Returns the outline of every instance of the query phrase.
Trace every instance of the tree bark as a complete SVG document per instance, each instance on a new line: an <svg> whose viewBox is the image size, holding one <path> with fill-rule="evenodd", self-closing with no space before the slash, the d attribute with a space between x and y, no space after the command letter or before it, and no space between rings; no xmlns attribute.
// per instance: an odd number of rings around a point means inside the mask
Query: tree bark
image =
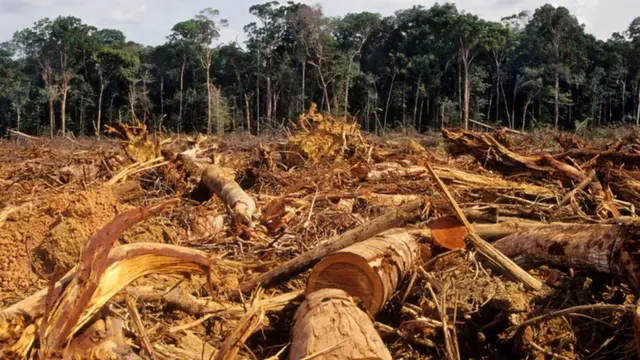
<svg viewBox="0 0 640 360"><path fill-rule="evenodd" d="M62 136L64 137L66 134L66 103L68 91L69 90L65 88L63 91L61 105L61 126Z"/></svg>
<svg viewBox="0 0 640 360"><path fill-rule="evenodd" d="M639 126L640 124L640 90L639 88L638 95L638 104L636 116L636 126Z"/></svg>
<svg viewBox="0 0 640 360"><path fill-rule="evenodd" d="M99 140L100 139L101 133L100 128L101 130L101 125L102 105L104 89L104 85L102 81L102 75L101 78L100 90L99 94L98 105L97 122L95 132L96 130L96 136Z"/></svg>
<svg viewBox="0 0 640 360"><path fill-rule="evenodd" d="M558 129L559 123L559 90L560 92L559 86L560 88L559 81L559 72L555 71L555 88L554 92L555 108L554 125L556 130Z"/></svg>
<svg viewBox="0 0 640 360"><path fill-rule="evenodd" d="M50 133L50 137L53 139L55 132L55 123L54 108L54 104L53 100L50 95L49 101L48 99L49 105L49 113Z"/></svg>
<svg viewBox="0 0 640 360"><path fill-rule="evenodd" d="M20 131L21 119L21 106L19 103L16 107L17 123L17 130Z"/></svg>
<svg viewBox="0 0 640 360"><path fill-rule="evenodd" d="M470 100L471 86L470 71L471 63L466 59L465 70L465 86L464 109L464 125L467 130L469 121L470 114Z"/></svg>
<svg viewBox="0 0 640 360"><path fill-rule="evenodd" d="M500 98L501 78L501 61L497 58L499 57L495 57L497 73L496 88L496 122L500 121ZM515 120L514 120L512 128L516 127L515 126ZM511 123L510 119L509 118L509 123Z"/></svg>
<svg viewBox="0 0 640 360"><path fill-rule="evenodd" d="M251 132L251 113L250 102L248 94L245 93L244 95L246 114L246 118L247 130L250 134Z"/></svg>
<svg viewBox="0 0 640 360"><path fill-rule="evenodd" d="M532 99L532 96L528 96L523 110L522 122L522 126L521 131L525 131L526 124L526 120L528 108Z"/></svg>
<svg viewBox="0 0 640 360"><path fill-rule="evenodd" d="M267 74L266 77L266 117L269 122L272 118L272 105L273 107L272 99L271 78L269 74Z"/></svg>
<svg viewBox="0 0 640 360"><path fill-rule="evenodd" d="M391 360L392 356L377 332L371 319L366 313L359 309L355 302L343 291L335 289L324 289L308 295L297 311L294 319L295 323L291 331L291 345L289 360L299 360L311 357L318 360L341 359L364 359Z"/></svg>
<svg viewBox="0 0 640 360"><path fill-rule="evenodd" d="M164 76L161 76L160 83L160 96L161 112L160 116L164 115Z"/></svg>
<svg viewBox="0 0 640 360"><path fill-rule="evenodd" d="M311 294L321 289L333 288L343 290L353 297L360 299L372 314L377 314L391 298L401 280L413 267L415 262L419 257L417 241L403 229L392 229L373 238L353 245L326 257L316 265L309 277L306 293Z"/></svg>
<svg viewBox="0 0 640 360"><path fill-rule="evenodd" d="M415 129L416 125L416 119L418 115L418 98L420 94L420 82L422 81L418 75L418 81L416 84L416 91L415 98L413 102L413 126Z"/></svg>
<svg viewBox="0 0 640 360"><path fill-rule="evenodd" d="M381 130L385 131L386 130L388 115L389 108L394 86L396 75L396 73L394 72L390 86L385 108L385 113L383 121L383 129Z"/></svg>
<svg viewBox="0 0 640 360"><path fill-rule="evenodd" d="M206 80L207 96L208 101L207 104L207 134L211 135L212 131L212 94L210 80L210 54L208 52L206 61L203 62L203 67L205 67Z"/></svg>
<svg viewBox="0 0 640 360"><path fill-rule="evenodd" d="M192 198L200 202L204 202L210 199L214 193L220 197L230 209L232 209L237 220L247 225L251 225L253 218L256 214L256 204L252 197L247 194L234 180L227 177L221 168L216 165L210 165L204 170L199 184L192 194Z"/></svg>
<svg viewBox="0 0 640 360"><path fill-rule="evenodd" d="M305 91L306 79L306 60L305 58L302 62L302 68L301 95L300 104L301 104L300 108L300 112L304 112L306 108L305 103L306 95Z"/></svg>
<svg viewBox="0 0 640 360"><path fill-rule="evenodd" d="M541 264L552 266L567 267L590 270L621 276L627 280L629 284L637 293L639 289L640 269L636 254L640 246L634 225L605 225L601 224L593 225L582 224L578 225L550 226L516 233L506 237L494 243L495 247L518 264L525 267L531 267Z"/></svg>
<svg viewBox="0 0 640 360"><path fill-rule="evenodd" d="M180 77L180 86L179 103L178 132L180 132L179 130L182 126L183 118L183 113L184 85L184 74L186 63L186 55L183 55L183 60L181 68Z"/></svg>

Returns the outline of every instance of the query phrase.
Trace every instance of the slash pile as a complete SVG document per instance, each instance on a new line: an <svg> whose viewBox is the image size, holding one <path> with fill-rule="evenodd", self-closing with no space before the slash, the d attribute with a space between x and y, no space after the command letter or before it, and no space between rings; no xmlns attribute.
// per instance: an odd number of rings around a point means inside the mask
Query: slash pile
<svg viewBox="0 0 640 360"><path fill-rule="evenodd" d="M116 124L111 131L119 140L17 138L0 143L0 206L0 357L22 359L440 359L497 358L620 359L637 357L640 324L636 303L640 282L640 224L636 219L640 198L640 154L636 135L600 147L562 133L554 149L537 149L524 135L478 133L456 129L442 129L442 136L373 138L362 134L355 124L316 113L314 108L300 117L296 133L283 141L234 134L221 137L150 135L143 124ZM515 276L524 268L531 281ZM511 259L505 267L498 254Z"/></svg>

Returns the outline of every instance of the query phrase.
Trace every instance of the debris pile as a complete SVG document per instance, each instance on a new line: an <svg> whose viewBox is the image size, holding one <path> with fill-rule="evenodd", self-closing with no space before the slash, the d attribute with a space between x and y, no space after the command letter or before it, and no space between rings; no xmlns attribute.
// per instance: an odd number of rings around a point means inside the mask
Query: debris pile
<svg viewBox="0 0 640 360"><path fill-rule="evenodd" d="M299 118L297 132L284 141L233 135L218 138L150 135L144 125L116 123L109 131L117 140L19 138L1 143L0 157L8 160L0 169L0 357L24 359L357 359L438 359L497 358L620 359L637 357L640 325L636 303L640 286L639 246L640 164L636 136L597 146L574 136L558 134L556 147L538 149L524 134L505 131L478 133L457 129L442 129L442 137L384 138L364 136L355 124L316 112L314 106ZM448 149L422 145L445 141Z"/></svg>

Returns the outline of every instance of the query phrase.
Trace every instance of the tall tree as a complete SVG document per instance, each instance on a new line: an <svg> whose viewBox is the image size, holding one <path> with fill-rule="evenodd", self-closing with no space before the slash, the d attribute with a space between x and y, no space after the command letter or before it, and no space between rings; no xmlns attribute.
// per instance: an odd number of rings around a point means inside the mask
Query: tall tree
<svg viewBox="0 0 640 360"><path fill-rule="evenodd" d="M572 67L576 58L580 56L583 28L574 16L570 14L569 10L563 7L557 7L547 4L536 10L526 29L529 34L528 38L532 43L538 54L538 58L547 63L547 68L553 77L554 97L554 125L557 130L559 125L561 92L561 79L571 83Z"/></svg>

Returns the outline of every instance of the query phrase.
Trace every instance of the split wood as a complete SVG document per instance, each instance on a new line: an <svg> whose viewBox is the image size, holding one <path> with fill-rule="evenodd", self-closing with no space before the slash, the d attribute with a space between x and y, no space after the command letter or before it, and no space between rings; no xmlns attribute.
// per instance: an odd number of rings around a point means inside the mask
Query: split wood
<svg viewBox="0 0 640 360"><path fill-rule="evenodd" d="M240 289L242 293L249 293L259 285L265 288L279 284L307 270L312 267L322 259L328 255L352 245L370 238L392 228L401 226L419 210L423 204L423 200L418 200L406 204L397 208L370 221L344 233L282 265L274 269L243 285Z"/></svg>
<svg viewBox="0 0 640 360"><path fill-rule="evenodd" d="M428 162L426 165L430 173L455 211L457 217L467 229L469 233L467 238L481 254L485 256L499 270L503 273L512 277L520 281L533 290L541 290L544 284L525 271L483 239L475 233L473 228L461 209L445 185L435 172Z"/></svg>

